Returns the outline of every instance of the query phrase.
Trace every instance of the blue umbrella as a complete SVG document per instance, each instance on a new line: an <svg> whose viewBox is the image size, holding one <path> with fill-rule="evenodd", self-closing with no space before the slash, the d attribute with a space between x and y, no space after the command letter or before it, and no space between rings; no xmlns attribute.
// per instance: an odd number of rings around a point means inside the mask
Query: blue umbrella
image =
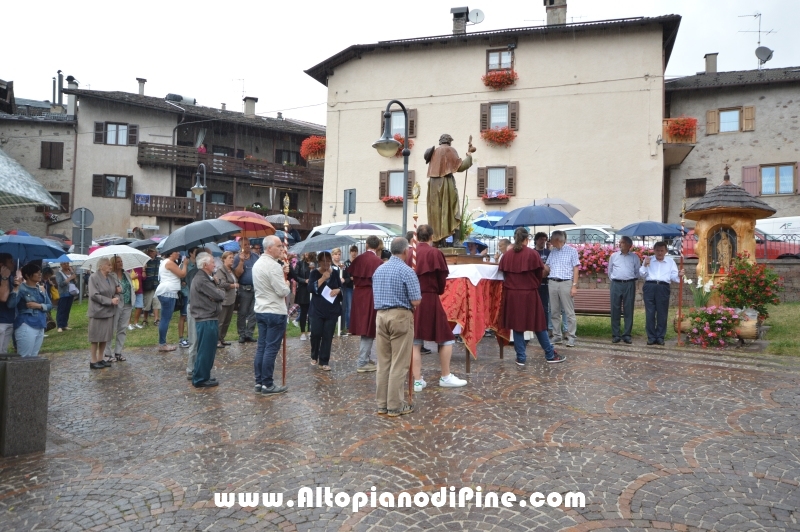
<svg viewBox="0 0 800 532"><path fill-rule="evenodd" d="M0 253L9 253L15 261L24 264L34 261L41 260L50 260L58 258L63 255L63 250L56 242L50 241L36 237L11 235L0 236Z"/></svg>
<svg viewBox="0 0 800 532"><path fill-rule="evenodd" d="M542 205L533 205L516 209L510 212L496 223L494 227L500 229L509 229L518 227L544 225L550 226L561 225L574 225L573 221L563 213L553 208Z"/></svg>
<svg viewBox="0 0 800 532"><path fill-rule="evenodd" d="M630 224L617 231L617 235L633 237L658 236L672 237L682 235L679 225L677 228L673 225L650 221L643 221Z"/></svg>
<svg viewBox="0 0 800 532"><path fill-rule="evenodd" d="M221 249L225 251L238 252L241 250L240 246L238 242L234 240L231 240L224 242L219 245Z"/></svg>
<svg viewBox="0 0 800 532"><path fill-rule="evenodd" d="M471 243L477 244L476 245L478 249L478 253L484 249L488 248L488 246L480 240L475 237L471 236L467 239L467 240L463 242L463 247L468 248L468 244Z"/></svg>
<svg viewBox="0 0 800 532"><path fill-rule="evenodd" d="M475 220L472 225L472 232L484 236L509 237L513 236L514 230L512 229L505 229L495 228L495 223L508 214L504 211L489 211Z"/></svg>

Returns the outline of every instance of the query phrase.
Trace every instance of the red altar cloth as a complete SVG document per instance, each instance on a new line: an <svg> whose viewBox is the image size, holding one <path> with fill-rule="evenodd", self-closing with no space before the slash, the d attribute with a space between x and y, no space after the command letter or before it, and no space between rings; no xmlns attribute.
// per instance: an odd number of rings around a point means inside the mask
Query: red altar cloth
<svg viewBox="0 0 800 532"><path fill-rule="evenodd" d="M477 344L483 338L486 328L495 331L498 339L505 346L510 338L510 330L502 328L502 298L503 282L498 280L481 279L476 287L468 278L447 279L445 293L440 296L448 321L454 325L459 324L462 328L461 336L468 351L477 359Z"/></svg>

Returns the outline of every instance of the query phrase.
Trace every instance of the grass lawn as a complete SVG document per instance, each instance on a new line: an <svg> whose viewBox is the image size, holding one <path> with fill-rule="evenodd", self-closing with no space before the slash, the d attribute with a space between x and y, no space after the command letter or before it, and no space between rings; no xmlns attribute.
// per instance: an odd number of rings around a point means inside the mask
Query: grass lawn
<svg viewBox="0 0 800 532"><path fill-rule="evenodd" d="M70 316L69 325L72 329L59 334L56 328L48 332L48 337L44 339L40 353L51 353L72 350L89 349L90 345L87 340L88 320L87 313L88 301L84 300L81 305L76 301L73 305ZM136 329L128 332L125 343L125 347L156 347L158 343L158 328L153 325L151 316L149 325L143 329ZM175 312L171 321L167 337L168 344L178 344L178 329L179 313ZM238 341L237 326L237 314L234 313L227 334L227 341ZM299 337L299 329L290 324L287 328L287 337ZM257 338L258 328L254 331Z"/></svg>

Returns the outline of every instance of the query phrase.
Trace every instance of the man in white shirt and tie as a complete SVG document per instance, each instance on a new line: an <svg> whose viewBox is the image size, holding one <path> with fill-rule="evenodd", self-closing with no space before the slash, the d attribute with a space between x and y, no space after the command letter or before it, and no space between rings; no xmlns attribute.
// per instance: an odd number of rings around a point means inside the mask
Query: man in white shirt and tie
<svg viewBox="0 0 800 532"><path fill-rule="evenodd" d="M650 256L646 257L640 269L640 276L645 279L643 291L643 298L646 315L646 330L648 338L647 345L664 345L670 296L670 282L678 283L680 278L684 273L682 269L680 273L674 261L671 257L666 256L667 246L665 242L659 241L654 246L655 257Z"/></svg>

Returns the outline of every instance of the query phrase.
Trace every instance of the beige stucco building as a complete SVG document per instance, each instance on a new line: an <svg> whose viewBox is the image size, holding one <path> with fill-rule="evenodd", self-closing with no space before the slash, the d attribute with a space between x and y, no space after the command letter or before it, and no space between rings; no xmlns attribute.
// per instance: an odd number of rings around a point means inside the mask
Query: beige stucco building
<svg viewBox="0 0 800 532"><path fill-rule="evenodd" d="M410 171L422 187L419 210L421 224L426 219L426 165L422 156L426 148L437 145L440 134L449 133L454 139L453 145L463 157L470 134L477 149L472 169L455 177L460 196L465 193L471 208L512 210L547 196L563 198L582 209L574 218L576 223L621 226L637 220L662 220L664 161L661 140L664 103L664 74L681 18L670 16L465 33L454 20L454 34L352 46L308 70L308 74L328 87L327 145L321 222L341 221L343 190L355 187L358 194L357 219L401 223L401 209L381 202L382 196L401 194L402 157L386 159L370 146L381 134L383 112L389 100L398 99L412 112ZM508 125L517 135L509 147L490 146L481 137L482 129ZM485 86L481 78L489 72L511 69L519 76L515 84L501 91ZM501 200L482 200L481 195L508 194L508 203L497 205ZM403 133L402 121L392 116L393 131Z"/></svg>

